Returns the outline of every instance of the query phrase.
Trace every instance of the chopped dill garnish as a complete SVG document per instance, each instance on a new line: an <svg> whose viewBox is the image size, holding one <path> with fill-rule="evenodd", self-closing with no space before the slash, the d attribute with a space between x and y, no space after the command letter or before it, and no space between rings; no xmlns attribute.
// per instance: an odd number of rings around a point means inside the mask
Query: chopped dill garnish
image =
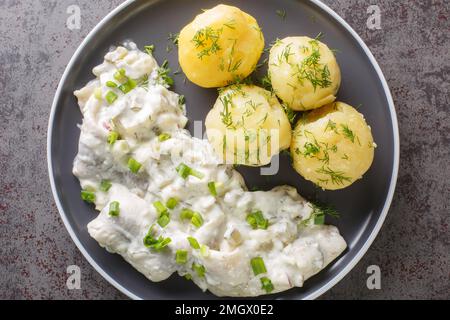
<svg viewBox="0 0 450 320"><path fill-rule="evenodd" d="M145 89L149 88L148 87L149 81L149 75L145 74L147 75L145 75L138 80L137 81L137 86L142 87Z"/></svg>
<svg viewBox="0 0 450 320"><path fill-rule="evenodd" d="M355 139L356 137L352 130L348 127L348 125L341 124L343 135L353 143L355 142Z"/></svg>
<svg viewBox="0 0 450 320"><path fill-rule="evenodd" d="M303 52L311 52L311 54L307 57L299 64L295 66L295 70L293 74L297 79L299 83L303 83L304 80L308 80L313 86L315 91L318 87L325 88L330 87L332 83L330 77L331 75L328 66L320 63L321 55L319 49L319 39L321 39L322 35L320 32L319 35L313 40L309 41L310 47L305 47Z"/></svg>
<svg viewBox="0 0 450 320"><path fill-rule="evenodd" d="M231 19L226 23L224 23L224 26L229 28L233 30L237 29L236 28L235 25L236 27L236 23L235 19Z"/></svg>
<svg viewBox="0 0 450 320"><path fill-rule="evenodd" d="M307 157L308 156L313 156L319 153L320 151L320 147L317 143L313 143L307 142L304 146L304 151L302 152L303 156Z"/></svg>
<svg viewBox="0 0 450 320"><path fill-rule="evenodd" d="M155 47L154 45L148 45L144 47L145 52L149 55L152 55L154 53Z"/></svg>
<svg viewBox="0 0 450 320"><path fill-rule="evenodd" d="M242 59L237 60L239 61L233 62L232 61L231 59L228 69L228 72L232 73L238 70L242 63Z"/></svg>
<svg viewBox="0 0 450 320"><path fill-rule="evenodd" d="M178 46L179 37L179 33L169 33L168 38L168 40L172 42L173 45Z"/></svg>
<svg viewBox="0 0 450 320"><path fill-rule="evenodd" d="M285 9L278 9L277 11L276 9L276 14L281 18L284 20L285 19L287 14Z"/></svg>
<svg viewBox="0 0 450 320"><path fill-rule="evenodd" d="M294 125L297 117L297 113L286 104L283 103L282 105L283 109L286 114L291 125Z"/></svg>
<svg viewBox="0 0 450 320"><path fill-rule="evenodd" d="M254 28L259 34L260 39L263 39L263 35L262 28L258 26L253 26L253 30Z"/></svg>
<svg viewBox="0 0 450 320"><path fill-rule="evenodd" d="M168 66L168 60L165 60L161 66L157 71L158 76L157 78L159 83L160 83L169 87L173 85L174 84L174 80L171 78L169 74L171 70Z"/></svg>
<svg viewBox="0 0 450 320"><path fill-rule="evenodd" d="M273 88L272 86L271 79L270 75L267 75L260 79L262 80L260 81L263 88L269 91L273 92Z"/></svg>
<svg viewBox="0 0 450 320"><path fill-rule="evenodd" d="M281 54L278 58L278 64L280 64L283 62L283 58L288 65L289 63L289 57L295 54L292 52L291 51L292 47L292 43L291 43L284 47L284 48Z"/></svg>
<svg viewBox="0 0 450 320"><path fill-rule="evenodd" d="M352 178L345 176L345 172L335 171L333 170L329 167L325 167L325 166L315 171L318 173L326 175L331 179L332 184L340 185L344 185L344 182L352 182ZM327 182L330 180L323 180Z"/></svg>
<svg viewBox="0 0 450 320"><path fill-rule="evenodd" d="M329 50L336 56L338 53L342 52L338 49L333 48Z"/></svg>
<svg viewBox="0 0 450 320"><path fill-rule="evenodd" d="M185 104L186 102L185 96L184 95L180 95L178 99L178 104L181 106Z"/></svg>
<svg viewBox="0 0 450 320"><path fill-rule="evenodd" d="M327 130L335 131L333 132L338 133L336 123L334 122L330 119L328 122L326 127L325 128L324 132L329 131Z"/></svg>
<svg viewBox="0 0 450 320"><path fill-rule="evenodd" d="M278 38L271 43L269 49L268 47L268 51L270 51L270 48L278 46L284 43L283 42L281 39Z"/></svg>
<svg viewBox="0 0 450 320"><path fill-rule="evenodd" d="M201 59L206 56L209 56L216 53L221 50L218 41L222 32L222 28L218 29L214 29L210 27L206 27L196 32L196 33L191 41L192 41L197 49L201 49L197 56Z"/></svg>
<svg viewBox="0 0 450 320"><path fill-rule="evenodd" d="M340 216L339 214L333 206L320 203L313 203L311 204L313 211L310 219L313 219L315 225L323 225L325 222L325 218L326 216L330 216L336 218Z"/></svg>

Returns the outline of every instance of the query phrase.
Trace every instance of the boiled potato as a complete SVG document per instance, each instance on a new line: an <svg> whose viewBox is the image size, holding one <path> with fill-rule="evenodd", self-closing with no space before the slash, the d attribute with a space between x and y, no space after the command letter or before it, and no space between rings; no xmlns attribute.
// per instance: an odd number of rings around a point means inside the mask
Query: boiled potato
<svg viewBox="0 0 450 320"><path fill-rule="evenodd" d="M244 85L236 84L222 89L218 99L206 119L207 136L219 158L226 164L241 164L251 166L259 166L269 164L273 155L279 154L280 150L289 148L291 139L291 125L283 109L275 95L265 89L252 85Z"/></svg>
<svg viewBox="0 0 450 320"><path fill-rule="evenodd" d="M375 144L372 137L371 128L367 125L363 115L351 106L341 102L335 102L306 114L298 122L294 131L291 148L294 168L300 175L324 189L335 190L347 187L362 177L370 167L373 161Z"/></svg>
<svg viewBox="0 0 450 320"><path fill-rule="evenodd" d="M256 20L251 16L235 7L224 5L219 5L197 16L194 20L181 31L178 42L180 65L189 80L202 87L209 88L226 86L238 79L244 79L254 71L264 49L264 38L261 30Z"/></svg>
<svg viewBox="0 0 450 320"><path fill-rule="evenodd" d="M318 108L334 101L341 82L341 73L335 57L332 51L324 44L317 39L312 39L308 37L289 37L282 40L277 40L270 51L269 64L269 75L271 79L273 88L278 97L292 109L298 111L310 110Z"/></svg>

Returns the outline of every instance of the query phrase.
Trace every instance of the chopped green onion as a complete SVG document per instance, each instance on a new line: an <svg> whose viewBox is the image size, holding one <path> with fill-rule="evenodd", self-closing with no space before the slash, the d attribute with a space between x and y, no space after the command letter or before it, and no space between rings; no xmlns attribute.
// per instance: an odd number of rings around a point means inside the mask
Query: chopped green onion
<svg viewBox="0 0 450 320"><path fill-rule="evenodd" d="M145 246L148 247L152 246L153 245L157 242L157 240L153 235L153 230L155 226L156 225L152 225L149 230L146 236L145 236L143 241Z"/></svg>
<svg viewBox="0 0 450 320"><path fill-rule="evenodd" d="M204 222L203 217L198 213L186 208L183 208L180 214L180 218L184 220L186 219L190 219L192 224L198 228L202 226Z"/></svg>
<svg viewBox="0 0 450 320"><path fill-rule="evenodd" d="M117 99L118 98L117 94L116 94L112 91L108 91L105 97L105 98L109 104L113 104Z"/></svg>
<svg viewBox="0 0 450 320"><path fill-rule="evenodd" d="M152 247L157 251L160 251L166 247L168 247L166 246L172 242L171 238L165 238L161 237L157 240L159 241Z"/></svg>
<svg viewBox="0 0 450 320"><path fill-rule="evenodd" d="M94 97L98 100L102 100L102 89L100 88L96 88L94 92Z"/></svg>
<svg viewBox="0 0 450 320"><path fill-rule="evenodd" d="M184 95L180 95L178 100L178 104L181 106L185 104L186 103L186 99Z"/></svg>
<svg viewBox="0 0 450 320"><path fill-rule="evenodd" d="M102 180L100 186L100 190L104 192L108 192L112 186L112 183L108 180Z"/></svg>
<svg viewBox="0 0 450 320"><path fill-rule="evenodd" d="M184 220L185 219L191 219L193 216L194 212L191 210L187 208L183 208L185 209L182 209L180 214L180 218Z"/></svg>
<svg viewBox="0 0 450 320"><path fill-rule="evenodd" d="M153 205L159 214L159 217L157 221L159 225L163 228L167 226L169 224L170 220L169 212L162 202L158 201L154 203L153 204Z"/></svg>
<svg viewBox="0 0 450 320"><path fill-rule="evenodd" d="M107 81L106 84L107 87L112 88L116 88L117 86L117 84L115 82L111 81Z"/></svg>
<svg viewBox="0 0 450 320"><path fill-rule="evenodd" d="M209 247L205 245L201 245L200 248L200 253L202 257L208 257L209 255Z"/></svg>
<svg viewBox="0 0 450 320"><path fill-rule="evenodd" d="M183 163L181 163L176 169L176 170L180 176L184 179L186 179L190 176L192 176L202 179L204 176L205 175L191 168L185 164Z"/></svg>
<svg viewBox="0 0 450 320"><path fill-rule="evenodd" d="M194 249L198 249L196 250L200 249L200 245L196 239L192 237L188 237L187 239L190 244L190 246Z"/></svg>
<svg viewBox="0 0 450 320"><path fill-rule="evenodd" d="M171 198L167 201L166 206L167 208L172 210L178 205L179 201L179 200L175 198Z"/></svg>
<svg viewBox="0 0 450 320"><path fill-rule="evenodd" d="M125 69L122 68L115 72L114 77L114 79L120 82L124 82L128 80L127 76L126 78L126 73Z"/></svg>
<svg viewBox="0 0 450 320"><path fill-rule="evenodd" d="M120 90L125 94L129 93L129 92L135 88L136 88L137 84L136 81L132 80L133 79L128 79L127 82L126 82L119 86L119 90Z"/></svg>
<svg viewBox="0 0 450 320"><path fill-rule="evenodd" d="M252 259L251 260L251 265L255 276L262 274L267 272L264 261L261 257L256 257Z"/></svg>
<svg viewBox="0 0 450 320"><path fill-rule="evenodd" d="M203 278L205 275L206 270L204 266L199 264L193 263L192 268L197 274L200 278Z"/></svg>
<svg viewBox="0 0 450 320"><path fill-rule="evenodd" d="M81 191L81 196L82 200L83 200L88 203L94 203L96 199L96 197L95 193L90 191L84 190Z"/></svg>
<svg viewBox="0 0 450 320"><path fill-rule="evenodd" d="M191 219L191 222L195 227L200 228L203 224L204 222L202 217L199 213L195 212L194 213Z"/></svg>
<svg viewBox="0 0 450 320"><path fill-rule="evenodd" d="M167 209L162 202L158 201L157 201L153 203L153 205L157 211L160 215L166 213L167 213Z"/></svg>
<svg viewBox="0 0 450 320"><path fill-rule="evenodd" d="M163 142L168 140L171 139L171 135L167 133L162 133L164 134L161 134L158 138L160 142Z"/></svg>
<svg viewBox="0 0 450 320"><path fill-rule="evenodd" d="M189 176L191 172L191 168L187 166L184 164L180 164L176 169L178 173L183 179L187 179Z"/></svg>
<svg viewBox="0 0 450 320"><path fill-rule="evenodd" d="M133 173L137 174L141 168L142 166L142 164L135 160L136 159L130 158L128 162L128 167L132 173Z"/></svg>
<svg viewBox="0 0 450 320"><path fill-rule="evenodd" d="M209 182L208 184L208 188L212 196L217 196L216 183L214 182Z"/></svg>
<svg viewBox="0 0 450 320"><path fill-rule="evenodd" d="M314 224L317 225L324 225L325 221L325 215L316 215L314 218Z"/></svg>
<svg viewBox="0 0 450 320"><path fill-rule="evenodd" d="M107 140L108 144L113 145L119 138L119 133L114 131L113 131L109 133L108 138Z"/></svg>
<svg viewBox="0 0 450 320"><path fill-rule="evenodd" d="M263 289L268 293L271 293L274 289L274 287L270 279L266 277L263 277L259 280L261 280L262 288Z"/></svg>
<svg viewBox="0 0 450 320"><path fill-rule="evenodd" d="M190 280L192 279L192 275L188 274L187 273L184 277L185 279L189 281Z"/></svg>
<svg viewBox="0 0 450 320"><path fill-rule="evenodd" d="M265 219L261 211L257 210L248 215L247 216L246 220L253 229L261 229L265 230L267 229L269 225L269 220Z"/></svg>
<svg viewBox="0 0 450 320"><path fill-rule="evenodd" d="M188 257L188 252L185 250L177 250L176 255L176 263L179 264L183 264L187 263Z"/></svg>
<svg viewBox="0 0 450 320"><path fill-rule="evenodd" d="M149 45L144 47L145 51L148 55L152 55L155 49L155 46L153 45Z"/></svg>
<svg viewBox="0 0 450 320"><path fill-rule="evenodd" d="M109 211L109 215L113 217L115 217L119 216L120 212L120 203L116 201L112 202L111 202Z"/></svg>
<svg viewBox="0 0 450 320"><path fill-rule="evenodd" d="M160 251L166 247L172 241L171 238L163 238L161 235L157 240L153 235L153 230L155 225L152 225L148 233L143 240L144 245L148 248L151 248L157 251Z"/></svg>
<svg viewBox="0 0 450 320"><path fill-rule="evenodd" d="M165 228L170 222L170 217L168 213L161 214L157 221L159 225L163 228Z"/></svg>

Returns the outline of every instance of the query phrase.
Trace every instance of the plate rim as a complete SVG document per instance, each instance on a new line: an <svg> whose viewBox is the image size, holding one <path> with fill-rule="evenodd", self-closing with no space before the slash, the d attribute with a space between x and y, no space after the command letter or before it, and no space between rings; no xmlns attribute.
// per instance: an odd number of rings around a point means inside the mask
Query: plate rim
<svg viewBox="0 0 450 320"><path fill-rule="evenodd" d="M339 15L327 5L318 0L307 0L327 13L349 32L351 36L355 39L363 50L375 70L383 88L389 108L393 133L394 142L393 147L394 151L393 166L389 188L380 216L367 240L351 260L340 272L330 279L327 283L305 297L304 300L312 300L318 298L333 287L345 277L356 265L366 253L374 241L384 223L390 208L395 191L398 177L400 154L400 146L399 131L397 115L392 95L384 75L378 63L369 48L355 30ZM134 0L126 0L106 15L88 34L75 51L66 67L60 80L52 103L47 132L47 161L49 177L52 192L58 211L63 223L71 238L84 257L99 274L118 290L133 300L142 300L142 298L133 293L119 283L101 268L82 244L71 225L63 208L59 198L53 172L53 161L51 153L54 120L59 99L62 93L62 88L77 57L80 53L106 23L136 1ZM160 0L154 0L151 2L162 1Z"/></svg>

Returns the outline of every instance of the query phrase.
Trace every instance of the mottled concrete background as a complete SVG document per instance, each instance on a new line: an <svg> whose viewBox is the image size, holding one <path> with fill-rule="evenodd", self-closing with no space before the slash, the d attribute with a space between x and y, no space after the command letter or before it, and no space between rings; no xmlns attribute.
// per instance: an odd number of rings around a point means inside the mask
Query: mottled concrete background
<svg viewBox="0 0 450 320"><path fill-rule="evenodd" d="M450 4L448 0L395 1L381 0L364 1L350 0L325 0L328 4L349 22L368 44L381 66L394 96L400 124L401 150L400 171L397 190L388 218L378 237L367 254L350 274L322 298L330 299L450 299L450 236L449 232L450 200L450 115L449 111L450 73ZM0 299L124 299L125 297L105 281L84 259L71 240L60 219L52 197L48 181L46 159L46 130L51 103L59 80L69 59L86 34L111 10L122 0L0 0L0 242ZM79 4L82 12L82 30L71 31L66 28L66 8L72 4ZM82 268L82 290L70 291L66 289L66 267L75 264ZM369 291L366 286L366 268L372 264L380 265L382 273L382 290ZM367 8L371 4L378 4L382 12L382 29L373 31L366 28Z"/></svg>

